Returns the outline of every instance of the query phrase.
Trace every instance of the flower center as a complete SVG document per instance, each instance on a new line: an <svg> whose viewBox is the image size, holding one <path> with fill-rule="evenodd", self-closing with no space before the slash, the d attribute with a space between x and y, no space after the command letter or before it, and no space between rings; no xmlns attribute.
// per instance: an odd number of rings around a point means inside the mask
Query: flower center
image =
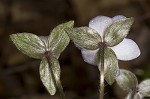
<svg viewBox="0 0 150 99"><path fill-rule="evenodd" d="M107 43L105 42L99 42L99 47L101 48L105 48L103 49L107 48Z"/></svg>
<svg viewBox="0 0 150 99"><path fill-rule="evenodd" d="M45 57L51 57L52 55L51 51L46 51L44 54Z"/></svg>

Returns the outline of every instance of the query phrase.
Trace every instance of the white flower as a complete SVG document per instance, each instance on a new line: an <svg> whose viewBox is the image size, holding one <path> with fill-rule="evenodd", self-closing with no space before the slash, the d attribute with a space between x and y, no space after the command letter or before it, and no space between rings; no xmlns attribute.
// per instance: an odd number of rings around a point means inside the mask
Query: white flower
<svg viewBox="0 0 150 99"><path fill-rule="evenodd" d="M133 40L127 38L123 38L125 39L117 45L112 47L110 47L115 53L117 57L117 59L127 61L127 60L131 60L137 58L140 54L140 50L138 46ZM117 16L116 16L112 18L111 18L104 16L98 16L92 19L89 23L89 27L97 31L102 38L103 38L104 32L108 26L110 26L113 22L117 22L118 21L126 18L125 16L119 15ZM98 50L99 49L95 50L89 50L82 48L81 51L84 61L90 64L95 65L96 65L96 53Z"/></svg>

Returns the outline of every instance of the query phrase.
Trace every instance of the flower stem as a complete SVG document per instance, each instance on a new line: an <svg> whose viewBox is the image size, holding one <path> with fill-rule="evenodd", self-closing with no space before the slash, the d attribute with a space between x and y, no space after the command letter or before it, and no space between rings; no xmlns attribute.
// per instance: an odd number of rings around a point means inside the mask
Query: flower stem
<svg viewBox="0 0 150 99"><path fill-rule="evenodd" d="M99 99L103 99L104 97L104 51L105 47L104 43L101 44L100 53L101 53L100 56L101 54L100 59L100 63L102 64L99 65L100 71L100 95Z"/></svg>
<svg viewBox="0 0 150 99"><path fill-rule="evenodd" d="M50 69L50 72L52 76L52 80L54 81L54 85L56 86L59 91L61 99L65 99L65 94L64 96L63 88L59 79L56 79L55 75L51 66L51 60L50 62L51 58L51 56L52 55L49 54L45 55Z"/></svg>

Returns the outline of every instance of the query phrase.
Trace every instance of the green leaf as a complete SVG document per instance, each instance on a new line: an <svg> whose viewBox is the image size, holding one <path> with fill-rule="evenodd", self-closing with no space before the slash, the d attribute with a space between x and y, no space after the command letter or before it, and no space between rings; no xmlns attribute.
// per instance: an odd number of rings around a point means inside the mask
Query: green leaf
<svg viewBox="0 0 150 99"><path fill-rule="evenodd" d="M10 37L13 42L20 51L25 54L29 56L30 57L38 59L41 59L42 56L45 51L45 46L43 41L41 41L41 39L37 36L31 33L16 33L18 34L14 34L10 35Z"/></svg>
<svg viewBox="0 0 150 99"><path fill-rule="evenodd" d="M90 50L94 50L99 48L99 42L101 42L101 38L99 34L93 29L86 27L78 27L80 28L67 29L67 32L70 38L77 46Z"/></svg>
<svg viewBox="0 0 150 99"><path fill-rule="evenodd" d="M56 92L57 86L56 88L56 83L53 78L53 76L51 76L54 74L55 78L55 80L60 80L60 66L58 60L55 58L51 58L50 61L50 65L49 67L48 62L46 58L44 56L40 64L40 70L39 68L40 73L40 77L44 85L48 91L51 95L54 95ZM51 70L52 68L53 73L52 75L52 73Z"/></svg>
<svg viewBox="0 0 150 99"><path fill-rule="evenodd" d="M130 29L132 24L133 24L134 20L134 18L125 18L127 19L123 19L119 21L113 23L107 28L106 29L104 33L104 41L108 43L106 44L110 47L114 46L120 43L127 35Z"/></svg>
<svg viewBox="0 0 150 99"><path fill-rule="evenodd" d="M116 77L118 66L118 61L116 56L112 49L108 48L107 48L104 50L104 73L105 79L109 85L112 85L114 82ZM102 58L103 56L101 52L101 50L99 50L97 54L97 62L99 67L100 67L102 63L101 62L101 58L102 60L101 56ZM101 68L99 68L100 70L101 72Z"/></svg>
<svg viewBox="0 0 150 99"><path fill-rule="evenodd" d="M117 83L123 90L128 91L132 90L136 90L136 88L138 84L138 82L136 76L131 72L127 70L121 69L120 71L120 75L117 77L116 78Z"/></svg>
<svg viewBox="0 0 150 99"><path fill-rule="evenodd" d="M150 79L149 79L142 81L139 85L139 91L142 95L146 97L150 97Z"/></svg>
<svg viewBox="0 0 150 99"><path fill-rule="evenodd" d="M66 47L69 43L70 40L65 30L65 29L72 28L74 24L74 21L70 21L59 25L53 29L48 39L48 42L49 48L57 58L58 58L60 54Z"/></svg>

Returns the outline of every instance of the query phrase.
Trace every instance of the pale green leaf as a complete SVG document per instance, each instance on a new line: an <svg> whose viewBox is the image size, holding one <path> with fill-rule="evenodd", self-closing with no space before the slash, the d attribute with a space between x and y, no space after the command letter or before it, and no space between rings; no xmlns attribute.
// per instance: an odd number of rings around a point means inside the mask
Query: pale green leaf
<svg viewBox="0 0 150 99"><path fill-rule="evenodd" d="M53 72L55 77L55 80L60 80L60 66L58 60L56 58L52 58L48 61L50 61L50 65L49 67L48 62L46 58L44 56L40 64L40 70L39 68L40 73L40 77L44 85L48 91L51 95L54 95L56 92L57 86L56 88L56 83L53 78L51 70L51 68Z"/></svg>
<svg viewBox="0 0 150 99"><path fill-rule="evenodd" d="M106 29L104 33L104 41L108 43L106 44L110 47L114 46L120 43L127 35L134 21L134 18L125 18L127 19L123 19L119 21L113 23L108 27Z"/></svg>
<svg viewBox="0 0 150 99"><path fill-rule="evenodd" d="M105 79L109 85L112 85L114 83L116 76L118 68L118 61L116 56L112 49L108 48L107 47L104 51L104 73ZM99 50L97 54L97 60L98 66L101 72L101 68L100 67L102 63L101 60L102 58L100 57L103 57L101 50Z"/></svg>
<svg viewBox="0 0 150 99"><path fill-rule="evenodd" d="M101 42L101 38L99 34L93 29L86 27L77 27L79 28L67 29L67 32L71 40L79 47L84 48L90 50L94 50L99 48L99 42Z"/></svg>
<svg viewBox="0 0 150 99"><path fill-rule="evenodd" d="M136 90L136 88L138 84L138 82L136 76L131 72L127 70L121 69L120 71L120 75L116 77L117 84L124 90L127 91L132 90Z"/></svg>
<svg viewBox="0 0 150 99"><path fill-rule="evenodd" d="M139 85L139 91L142 95L146 97L150 97L150 79L149 79L142 81Z"/></svg>
<svg viewBox="0 0 150 99"><path fill-rule="evenodd" d="M38 59L41 59L42 56L45 51L45 46L43 41L41 41L41 39L37 36L31 33L18 33L10 35L10 37L13 42L20 51L25 54L29 56L30 57Z"/></svg>
<svg viewBox="0 0 150 99"><path fill-rule="evenodd" d="M65 30L65 29L72 28L74 25L74 21L71 21L64 23L57 26L53 29L48 39L48 44L49 48L57 58L58 58L60 54L66 47L69 43L70 40Z"/></svg>

